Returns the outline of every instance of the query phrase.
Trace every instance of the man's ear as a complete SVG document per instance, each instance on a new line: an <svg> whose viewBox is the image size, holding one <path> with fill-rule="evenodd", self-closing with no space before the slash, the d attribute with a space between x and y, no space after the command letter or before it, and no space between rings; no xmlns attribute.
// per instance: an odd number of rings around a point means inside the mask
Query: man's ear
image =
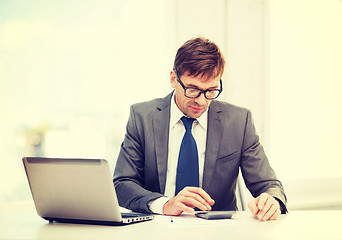
<svg viewBox="0 0 342 240"><path fill-rule="evenodd" d="M175 72L173 71L174 70L170 71L170 79L171 87L174 88L176 87L177 79Z"/></svg>

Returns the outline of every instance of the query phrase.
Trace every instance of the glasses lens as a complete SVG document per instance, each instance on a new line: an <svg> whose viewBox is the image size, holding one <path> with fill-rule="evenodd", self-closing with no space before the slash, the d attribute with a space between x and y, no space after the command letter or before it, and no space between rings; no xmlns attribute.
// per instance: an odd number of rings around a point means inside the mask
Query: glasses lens
<svg viewBox="0 0 342 240"><path fill-rule="evenodd" d="M200 90L193 88L187 88L185 92L185 94L186 96L191 98L195 98L199 95L200 91Z"/></svg>
<svg viewBox="0 0 342 240"><path fill-rule="evenodd" d="M220 93L220 90L209 90L211 91L206 91L205 93L205 97L208 99L214 99L218 97Z"/></svg>

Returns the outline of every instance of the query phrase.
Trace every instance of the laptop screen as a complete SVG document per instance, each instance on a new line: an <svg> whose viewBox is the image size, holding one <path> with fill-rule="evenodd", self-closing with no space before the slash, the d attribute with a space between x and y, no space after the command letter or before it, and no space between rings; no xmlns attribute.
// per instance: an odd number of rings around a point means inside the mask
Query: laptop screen
<svg viewBox="0 0 342 240"><path fill-rule="evenodd" d="M122 219L111 175L107 161L103 159L71 159L49 158L23 158L23 161L38 215L44 218L81 219L87 220L110 221L115 221L120 222Z"/></svg>

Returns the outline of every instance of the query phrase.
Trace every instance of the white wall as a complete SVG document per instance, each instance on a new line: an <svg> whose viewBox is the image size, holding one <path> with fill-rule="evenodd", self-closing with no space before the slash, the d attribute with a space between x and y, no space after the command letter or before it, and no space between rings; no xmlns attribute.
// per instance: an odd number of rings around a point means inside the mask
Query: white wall
<svg viewBox="0 0 342 240"><path fill-rule="evenodd" d="M335 0L316 0L312 1L306 0L299 1L293 0L282 1L272 0L269 4L269 30L270 44L269 48L270 82L270 156L274 161L274 165L288 190L290 197L296 201L289 204L295 208L326 205L342 205L342 156L340 152L342 144L342 94L342 2Z"/></svg>

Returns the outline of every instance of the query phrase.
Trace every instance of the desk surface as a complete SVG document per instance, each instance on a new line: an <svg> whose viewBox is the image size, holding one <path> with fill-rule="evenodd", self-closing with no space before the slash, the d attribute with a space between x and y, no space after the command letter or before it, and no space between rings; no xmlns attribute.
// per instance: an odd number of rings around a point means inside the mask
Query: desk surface
<svg viewBox="0 0 342 240"><path fill-rule="evenodd" d="M248 212L239 212L230 220L205 220L191 216L174 217L172 223L170 217L164 216L156 216L154 220L125 226L109 226L87 225L54 223L50 224L46 221L40 218L36 213L32 202L26 202L24 203L16 203L0 204L0 239L65 239L135 239L143 240L160 239L171 240L192 239L203 239L207 240L220 239L299 239L342 239L342 210L320 211L292 211L286 215L282 215L277 221L264 222L260 222Z"/></svg>

